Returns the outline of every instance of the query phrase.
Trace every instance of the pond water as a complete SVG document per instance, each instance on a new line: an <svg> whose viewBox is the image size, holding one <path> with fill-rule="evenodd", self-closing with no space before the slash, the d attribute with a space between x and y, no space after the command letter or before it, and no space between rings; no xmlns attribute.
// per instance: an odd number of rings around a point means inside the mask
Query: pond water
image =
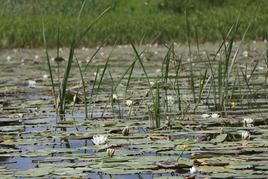
<svg viewBox="0 0 268 179"><path fill-rule="evenodd" d="M45 53L43 49L22 49L4 50L0 55L1 66L0 79L1 113L0 120L0 172L1 178L136 178L183 178L187 177L206 178L264 178L268 174L267 133L268 100L267 95L267 63L265 42L249 42L240 46L238 41L234 46L230 55L230 60L226 59L227 51L223 49L219 50L219 43L204 43L199 49L193 45L190 52L188 46L177 44L170 48L162 45L137 46L138 58L131 44L113 47L102 47L95 57L90 60L96 49L81 48L76 50L75 54L81 69L85 69L83 77L86 91L87 101L83 101L83 91L81 85L81 77L77 63L74 60L68 83L68 94L77 95L81 100L74 103L73 98L67 101L64 117L57 117ZM57 64L53 59L57 54L55 49L49 49L54 80L57 84L63 77L66 61ZM92 141L93 136L107 136L107 140L102 145L95 145ZM67 60L69 52L67 48L62 48L59 55ZM116 153L111 157L107 156L107 149L113 149ZM123 135L122 130L129 126L129 134ZM158 97L160 113L156 113ZM161 119L156 129L157 118ZM87 118L85 112L85 104L88 111Z"/></svg>

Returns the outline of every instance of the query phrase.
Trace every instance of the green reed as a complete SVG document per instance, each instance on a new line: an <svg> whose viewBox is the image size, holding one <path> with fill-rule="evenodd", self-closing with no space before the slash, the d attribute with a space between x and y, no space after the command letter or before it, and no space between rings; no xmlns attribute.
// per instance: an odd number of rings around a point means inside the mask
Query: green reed
<svg viewBox="0 0 268 179"><path fill-rule="evenodd" d="M101 18L109 9L108 7L99 17L96 18L96 19L82 34L81 36L77 38L79 25L81 14L86 2L86 0L85 0L82 5L79 12L77 19L76 27L74 31L72 40L70 48L69 55L65 69L63 78L59 84L57 93L56 93L54 80L53 79L52 69L48 52L46 36L45 35L45 27L43 24L43 37L45 46L48 65L53 91L55 98L55 102L57 113L58 114L62 116L65 114L65 106L66 92L68 84L68 80L70 72L72 68L72 64L75 57L75 50L79 43L82 39L88 32ZM82 79L82 85L84 82L81 68L79 66L80 75ZM58 40L57 44L60 44L59 43L59 30L58 32ZM58 45L57 51L57 55L59 50L59 45ZM87 101L85 101L85 105L87 105ZM85 87L83 84L83 89L85 89ZM84 99L87 99L86 98L84 95ZM85 107L85 111L88 111L87 110ZM87 112L86 113L86 118L87 116Z"/></svg>

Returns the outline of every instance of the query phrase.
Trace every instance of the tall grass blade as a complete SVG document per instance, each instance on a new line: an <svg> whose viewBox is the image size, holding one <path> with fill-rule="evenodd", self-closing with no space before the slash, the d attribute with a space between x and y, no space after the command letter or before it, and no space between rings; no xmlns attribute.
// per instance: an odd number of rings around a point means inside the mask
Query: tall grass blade
<svg viewBox="0 0 268 179"><path fill-rule="evenodd" d="M75 49L76 47L82 39L94 25L108 12L111 7L111 6L109 7L102 12L101 15L99 15L95 21L87 28L77 41L75 45L74 46ZM84 4L83 5L79 14L79 20L81 15L81 14Z"/></svg>
<svg viewBox="0 0 268 179"><path fill-rule="evenodd" d="M157 81L156 86L155 100L154 103L154 114L156 115L154 115L156 128L160 128L160 101L159 88L159 84Z"/></svg>
<svg viewBox="0 0 268 179"><path fill-rule="evenodd" d="M85 4L86 0L85 0L82 5L80 10L79 13L77 20L76 28L74 32L72 41L70 49L69 56L65 70L64 76L61 85L61 95L59 103L59 112L60 114L64 114L65 112L65 101L67 85L68 80L72 65L74 55L74 51L76 46L78 43L76 43L76 37L78 30L78 28L82 11Z"/></svg>
<svg viewBox="0 0 268 179"><path fill-rule="evenodd" d="M136 58L134 61L128 68L118 81L115 86L115 91L116 89L121 82L124 78L125 76L131 68L134 68L132 66L136 64L134 63L138 60L137 57L138 59L139 55L137 55L139 53L134 52L136 53L136 57ZM143 54L149 47L149 45L147 45L142 51L140 54ZM151 42L150 44L151 44L157 39L160 34L154 38Z"/></svg>
<svg viewBox="0 0 268 179"><path fill-rule="evenodd" d="M73 35L73 38L70 49L69 56L65 70L64 76L61 85L61 95L59 105L59 112L60 114L64 114L65 110L65 101L67 84L68 80L72 65L72 62L74 57L74 53L75 49L81 40L86 34L93 26L93 25L97 23L100 18L110 9L110 7L105 10L91 25L87 28L77 41L76 40L80 18L82 11L86 1L84 1L82 6L79 12L76 28Z"/></svg>
<svg viewBox="0 0 268 179"><path fill-rule="evenodd" d="M168 86L169 70L169 66L171 65L169 65L171 57L172 49L174 50L174 47L173 49L173 45L172 43L171 47L169 47L168 51L163 61L162 65L162 69L163 69L165 65L165 72L163 73L164 77L163 80L164 78L164 89L165 93L164 98L165 96L165 101L164 105L165 103L164 109L165 107L168 112L168 99L167 99L168 97L167 92ZM173 50L173 55L174 53L174 52Z"/></svg>
<svg viewBox="0 0 268 179"><path fill-rule="evenodd" d="M54 97L54 103L56 106L57 100L58 99L56 94L54 81L53 78L52 70L50 62L50 58L49 57L47 44L46 39L45 30L44 21L42 25L43 38L45 49L46 54L46 58L48 66L50 77L51 82L52 86L52 89Z"/></svg>
<svg viewBox="0 0 268 179"><path fill-rule="evenodd" d="M204 88L206 85L205 81L206 79L207 73L207 69L206 69L204 74L202 78L202 81L200 81L199 88L199 94L197 103L194 109L194 113L195 112L198 106L201 101ZM201 74L200 75L201 77Z"/></svg>
<svg viewBox="0 0 268 179"><path fill-rule="evenodd" d="M87 101L86 89L84 77L82 70L77 58L75 58L76 60L76 62L78 66L81 79L81 81L83 92L84 104L85 112L84 110L85 114L85 117L88 118ZM75 101L74 102L75 104Z"/></svg>
<svg viewBox="0 0 268 179"><path fill-rule="evenodd" d="M148 75L147 74L146 70L140 57L140 56L143 52L140 54L138 52L133 43L131 42L132 47L136 55L136 57L140 63L141 67L142 67L143 71L144 72L148 82L148 84L151 88L151 86Z"/></svg>
<svg viewBox="0 0 268 179"><path fill-rule="evenodd" d="M97 54L99 51L104 45L108 40L109 39L109 35L101 44L90 58L85 66L83 71L83 75L85 75L85 73L88 67L92 60Z"/></svg>
<svg viewBox="0 0 268 179"><path fill-rule="evenodd" d="M137 60L138 59L134 60L134 61L130 66L129 70L130 70L127 82L125 92L125 96L126 98L128 88L131 80L132 75L135 65L135 64Z"/></svg>
<svg viewBox="0 0 268 179"><path fill-rule="evenodd" d="M189 22L187 10L186 9L185 13L187 32L187 36L188 48L189 52L190 66L190 83L193 96L193 99L195 103L196 101L196 96L195 91L194 76L193 69L194 71L193 67L192 56L191 48L190 35L190 24Z"/></svg>
<svg viewBox="0 0 268 179"><path fill-rule="evenodd" d="M92 104L94 104L97 98L97 95L95 93L95 87L97 84L97 80L99 73L99 67L98 67L96 72L95 73L94 84L93 82L91 93L90 99ZM91 117L93 117L94 107L96 105L92 105L91 112ZM94 99L93 96L93 95L95 95Z"/></svg>

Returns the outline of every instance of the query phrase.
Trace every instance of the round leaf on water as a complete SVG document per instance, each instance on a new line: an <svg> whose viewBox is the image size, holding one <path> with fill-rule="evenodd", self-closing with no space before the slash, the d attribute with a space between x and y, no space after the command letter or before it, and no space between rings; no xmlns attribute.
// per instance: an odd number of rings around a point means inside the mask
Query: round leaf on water
<svg viewBox="0 0 268 179"><path fill-rule="evenodd" d="M34 168L24 171L19 171L15 172L15 176L20 177L35 177L47 175L54 169L52 168ZM55 167L56 169L56 166Z"/></svg>
<svg viewBox="0 0 268 179"><path fill-rule="evenodd" d="M216 138L211 140L211 142L215 142L220 143L224 141L226 139L227 135L228 134L221 134L216 137Z"/></svg>

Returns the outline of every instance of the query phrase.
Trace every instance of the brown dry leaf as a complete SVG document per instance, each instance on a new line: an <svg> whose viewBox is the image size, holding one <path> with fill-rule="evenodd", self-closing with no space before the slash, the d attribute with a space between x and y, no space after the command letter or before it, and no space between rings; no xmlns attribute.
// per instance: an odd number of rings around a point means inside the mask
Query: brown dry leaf
<svg viewBox="0 0 268 179"><path fill-rule="evenodd" d="M204 136L200 136L202 137L199 137L192 140L196 140L194 141L198 143L199 142L205 141L208 141L208 137Z"/></svg>
<svg viewBox="0 0 268 179"><path fill-rule="evenodd" d="M12 142L13 142L15 141L11 139L7 139L7 140L0 143L0 144L4 144Z"/></svg>
<svg viewBox="0 0 268 179"><path fill-rule="evenodd" d="M114 119L114 117L96 117L92 118L92 120L101 120Z"/></svg>
<svg viewBox="0 0 268 179"><path fill-rule="evenodd" d="M146 138L155 139L167 139L169 137L165 136L159 135L161 136L149 136Z"/></svg>
<svg viewBox="0 0 268 179"><path fill-rule="evenodd" d="M48 96L52 96L54 94L51 92L46 92L48 93L44 93L41 95Z"/></svg>
<svg viewBox="0 0 268 179"><path fill-rule="evenodd" d="M203 166L222 166L229 165L229 163L213 163L199 162L198 160L194 160L194 165Z"/></svg>
<svg viewBox="0 0 268 179"><path fill-rule="evenodd" d="M193 167L185 164L183 164L178 163L167 165L166 165L164 161L163 163L161 162L157 162L156 164L159 168L168 169L175 169L188 168Z"/></svg>

